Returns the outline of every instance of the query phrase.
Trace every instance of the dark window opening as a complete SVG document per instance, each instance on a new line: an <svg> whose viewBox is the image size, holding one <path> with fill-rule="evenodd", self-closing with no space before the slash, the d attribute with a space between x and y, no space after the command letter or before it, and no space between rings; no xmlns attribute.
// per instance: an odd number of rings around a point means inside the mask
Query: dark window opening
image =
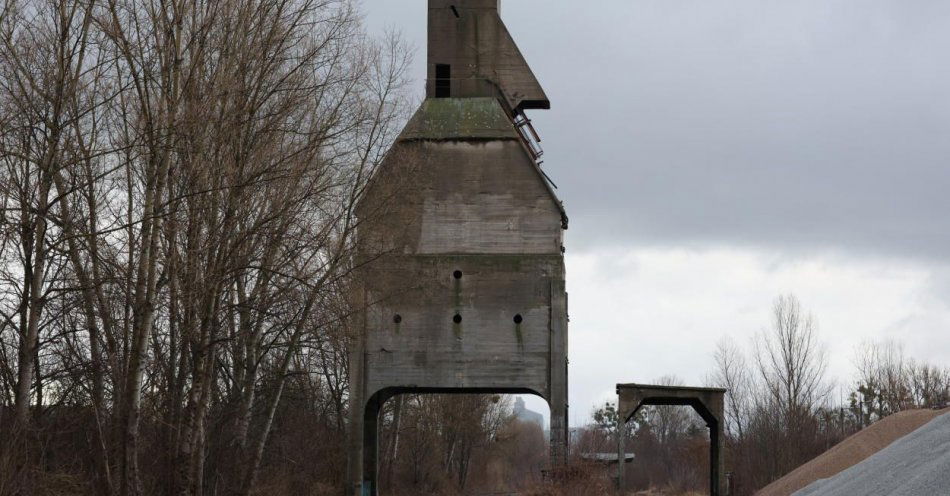
<svg viewBox="0 0 950 496"><path fill-rule="evenodd" d="M451 66L448 64L436 64L435 97L438 98L449 98L451 95Z"/></svg>
<svg viewBox="0 0 950 496"><path fill-rule="evenodd" d="M455 314L452 319L454 323L458 324L462 322L462 318L460 314Z"/></svg>

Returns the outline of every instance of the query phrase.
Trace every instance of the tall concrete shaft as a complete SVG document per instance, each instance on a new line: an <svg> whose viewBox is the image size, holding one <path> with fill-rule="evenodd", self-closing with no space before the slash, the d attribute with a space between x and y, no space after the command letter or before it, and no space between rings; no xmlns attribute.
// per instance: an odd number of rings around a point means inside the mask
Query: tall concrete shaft
<svg viewBox="0 0 950 496"><path fill-rule="evenodd" d="M358 207L359 227L357 266L351 299L358 312L350 323L355 338L350 359L350 425L347 493L357 495L377 494L378 424L381 406L394 395L408 393L534 393L548 400L551 411L551 453L554 464L567 457L567 301L562 242L568 219L539 167L535 133L523 113L525 109L550 107L548 100L500 18L498 0L429 0L429 28L427 97L400 135L370 183Z"/></svg>

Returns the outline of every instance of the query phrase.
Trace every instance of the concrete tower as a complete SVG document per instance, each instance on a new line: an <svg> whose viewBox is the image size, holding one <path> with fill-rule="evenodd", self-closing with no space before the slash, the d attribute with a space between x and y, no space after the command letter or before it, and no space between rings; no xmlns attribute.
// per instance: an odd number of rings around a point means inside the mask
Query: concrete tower
<svg viewBox="0 0 950 496"><path fill-rule="evenodd" d="M378 418L382 404L394 395L408 393L534 393L546 399L550 405L552 462L561 463L567 456L567 306L562 241L568 218L539 166L539 140L523 110L549 108L549 101L501 20L498 0L430 0L428 10L428 65L427 98L408 123L368 187L359 205L359 268L352 293L353 304L362 309L352 321L356 339L350 359L350 421L348 493L374 496L377 490Z"/></svg>

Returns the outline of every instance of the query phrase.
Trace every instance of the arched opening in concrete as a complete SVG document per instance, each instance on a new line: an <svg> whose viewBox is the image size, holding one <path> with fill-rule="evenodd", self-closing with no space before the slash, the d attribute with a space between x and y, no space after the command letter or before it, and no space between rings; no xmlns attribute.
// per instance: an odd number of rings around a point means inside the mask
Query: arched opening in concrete
<svg viewBox="0 0 950 496"><path fill-rule="evenodd" d="M644 406L689 406L702 418L709 430L709 495L720 496L724 494L723 488L724 481L722 451L722 444L724 437L724 405L723 400L726 390L718 388L680 387L637 384L617 384L619 418L624 425ZM617 483L621 495L626 488L624 459L626 452L625 429L619 429Z"/></svg>
<svg viewBox="0 0 950 496"><path fill-rule="evenodd" d="M544 420L551 415L546 398L528 389L449 388L390 388L371 396L364 417L364 460L363 473L365 494L430 493L446 490L484 493L513 492L541 482L543 471L550 464L548 435Z"/></svg>

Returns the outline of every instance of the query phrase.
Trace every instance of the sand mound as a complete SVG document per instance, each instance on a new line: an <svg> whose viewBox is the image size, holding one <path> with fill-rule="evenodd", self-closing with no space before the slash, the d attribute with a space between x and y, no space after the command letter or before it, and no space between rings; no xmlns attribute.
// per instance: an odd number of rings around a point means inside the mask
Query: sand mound
<svg viewBox="0 0 950 496"><path fill-rule="evenodd" d="M816 481L797 492L793 496L901 496L944 495L950 493L950 421L950 415L941 415L918 429L894 442L865 460L830 478Z"/></svg>
<svg viewBox="0 0 950 496"><path fill-rule="evenodd" d="M788 496L817 480L829 478L863 461L900 438L914 431L950 409L942 410L908 410L887 417L849 437L826 452L796 469L757 492L755 496Z"/></svg>

